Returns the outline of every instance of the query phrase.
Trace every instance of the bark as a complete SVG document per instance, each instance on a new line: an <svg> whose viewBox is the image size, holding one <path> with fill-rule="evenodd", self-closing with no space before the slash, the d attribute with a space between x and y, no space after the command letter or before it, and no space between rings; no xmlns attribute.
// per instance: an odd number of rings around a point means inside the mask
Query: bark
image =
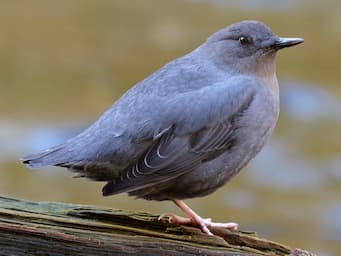
<svg viewBox="0 0 341 256"><path fill-rule="evenodd" d="M192 227L178 226L170 224L165 220L158 220L158 216L144 212L137 212L91 206L50 202L31 202L4 197L0 197L0 255L13 255L18 256L25 255L97 255L194 255L261 256L271 256L275 255L282 256L305 256L314 254L297 249L292 249L284 245L260 238L254 233L240 231L236 232L220 229L212 230L216 236L207 236L197 229Z"/></svg>

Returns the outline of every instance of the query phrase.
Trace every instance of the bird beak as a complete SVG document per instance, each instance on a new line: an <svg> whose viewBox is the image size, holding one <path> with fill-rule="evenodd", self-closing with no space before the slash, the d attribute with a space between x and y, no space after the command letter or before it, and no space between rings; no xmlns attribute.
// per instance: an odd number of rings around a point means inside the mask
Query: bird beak
<svg viewBox="0 0 341 256"><path fill-rule="evenodd" d="M273 47L280 49L293 46L301 43L304 42L304 39L300 38L286 38L280 37L274 42Z"/></svg>

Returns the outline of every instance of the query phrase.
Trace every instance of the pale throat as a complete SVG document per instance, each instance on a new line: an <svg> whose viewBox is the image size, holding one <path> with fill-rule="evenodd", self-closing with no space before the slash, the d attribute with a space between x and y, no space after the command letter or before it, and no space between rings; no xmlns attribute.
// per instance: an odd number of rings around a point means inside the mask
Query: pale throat
<svg viewBox="0 0 341 256"><path fill-rule="evenodd" d="M256 69L252 70L254 74L257 74L258 78L259 78L265 81L265 84L269 86L272 91L276 94L280 93L279 92L279 89L278 82L276 74L276 65L275 58L270 58L258 64Z"/></svg>

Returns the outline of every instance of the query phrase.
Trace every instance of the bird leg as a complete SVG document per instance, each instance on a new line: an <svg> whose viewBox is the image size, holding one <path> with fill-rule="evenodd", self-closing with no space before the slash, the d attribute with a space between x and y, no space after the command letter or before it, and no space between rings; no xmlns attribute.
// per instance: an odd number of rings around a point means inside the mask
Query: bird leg
<svg viewBox="0 0 341 256"><path fill-rule="evenodd" d="M196 213L187 205L181 200L176 200L176 199L172 201L189 217L187 218L179 216L178 216L172 213L167 213L163 214L158 218L160 219L164 217L168 217L169 222L174 224L185 225L189 225L193 226L198 227L205 233L209 235L213 235L213 234L210 230L210 228L218 227L232 230L236 230L238 228L238 224L233 222L229 223L218 223L212 222L210 218L203 218L201 217Z"/></svg>

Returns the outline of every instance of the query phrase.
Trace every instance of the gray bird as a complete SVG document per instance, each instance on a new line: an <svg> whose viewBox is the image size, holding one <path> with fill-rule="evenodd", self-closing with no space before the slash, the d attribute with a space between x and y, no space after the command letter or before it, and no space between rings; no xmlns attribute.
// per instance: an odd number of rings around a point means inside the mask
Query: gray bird
<svg viewBox="0 0 341 256"><path fill-rule="evenodd" d="M237 223L215 223L198 215L182 201L184 199L205 196L213 192L222 186L241 170L262 148L274 129L279 113L279 90L275 70L275 58L277 50L304 42L302 38L279 38L265 24L255 21L242 21L222 29L212 35L200 46L188 54L170 62L131 88L118 100L93 124L81 133L62 144L33 155L21 159L23 163L33 168L51 165L65 167L76 173L76 177L84 177L97 181L107 182L103 189L103 196L109 196L124 192L132 196L149 200L172 200L186 214L187 218L177 216L173 214L165 214L172 223L195 225L206 233L212 235L210 229L214 227L237 229Z"/></svg>

